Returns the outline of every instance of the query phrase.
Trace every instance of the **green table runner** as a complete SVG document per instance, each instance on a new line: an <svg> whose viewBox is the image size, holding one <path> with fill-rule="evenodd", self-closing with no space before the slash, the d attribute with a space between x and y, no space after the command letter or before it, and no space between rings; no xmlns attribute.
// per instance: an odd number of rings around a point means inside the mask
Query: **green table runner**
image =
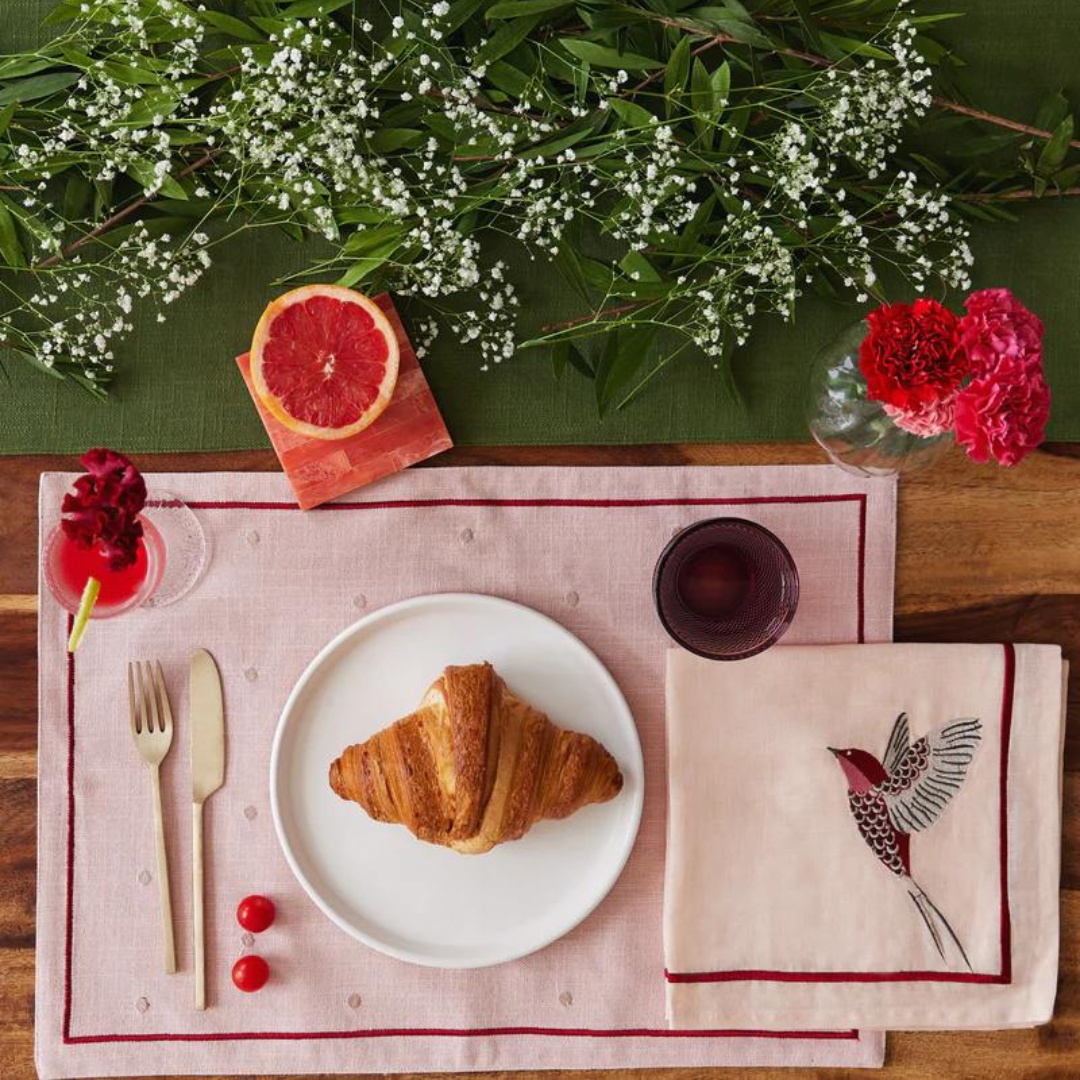
<svg viewBox="0 0 1080 1080"><path fill-rule="evenodd" d="M0 403L0 453L73 452L101 443L132 452L243 449L269 445L232 358L245 349L257 317L273 294L272 278L306 264L311 249L264 232L217 250L214 268L172 309L165 325L145 317L120 350L119 372L108 402L98 403L73 384L60 383L8 358ZM857 308L810 299L800 305L793 326L762 318L749 344L735 355L735 370L746 407L728 401L703 360L679 360L626 410L598 419L592 385L571 369L556 383L547 356L529 351L485 374L474 352L443 337L424 366L455 441L460 444L533 444L801 440L807 436L801 408L807 364L815 349L859 315ZM1024 208L1019 222L975 228L976 286L1004 285L1013 289L1047 323L1047 370L1054 397L1049 439L1080 440L1080 200L1048 200ZM968 16L949 25L949 32L970 64L960 81L981 106L1029 122L1045 94L1063 88L1076 108L1080 103L1080 5L1074 0L934 0L921 6L945 10L968 9ZM537 262L521 283L522 302L538 322L579 313L579 305L551 269ZM39 20L53 0L5 0L0 7L0 52L15 51L40 39Z"/></svg>

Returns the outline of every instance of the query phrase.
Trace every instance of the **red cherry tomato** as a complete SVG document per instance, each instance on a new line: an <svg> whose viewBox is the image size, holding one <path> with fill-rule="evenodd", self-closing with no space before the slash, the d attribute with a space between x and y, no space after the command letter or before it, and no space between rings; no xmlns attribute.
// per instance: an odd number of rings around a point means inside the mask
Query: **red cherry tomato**
<svg viewBox="0 0 1080 1080"><path fill-rule="evenodd" d="M237 909L237 918L240 925L246 930L253 933L259 933L264 931L273 923L275 916L275 907L272 901L266 897L259 895L251 895L242 900Z"/></svg>
<svg viewBox="0 0 1080 1080"><path fill-rule="evenodd" d="M243 956L237 960L232 969L232 978L234 983L239 990L248 993L256 992L265 985L269 977L270 972L268 964L262 957L252 954Z"/></svg>

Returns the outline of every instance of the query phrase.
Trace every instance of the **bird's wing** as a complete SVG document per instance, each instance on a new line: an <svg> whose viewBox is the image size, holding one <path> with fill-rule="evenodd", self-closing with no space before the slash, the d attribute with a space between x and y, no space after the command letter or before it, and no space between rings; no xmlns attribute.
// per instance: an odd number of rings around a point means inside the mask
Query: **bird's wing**
<svg viewBox="0 0 1080 1080"><path fill-rule="evenodd" d="M961 718L952 720L915 741L899 758L879 788L885 800L890 819L895 827L905 832L921 831L931 825L943 811L962 784L981 737L981 722L975 718Z"/></svg>
<svg viewBox="0 0 1080 1080"><path fill-rule="evenodd" d="M909 749L910 741L907 714L902 712L897 718L892 729L883 759L883 766L887 774L891 775L901 758Z"/></svg>

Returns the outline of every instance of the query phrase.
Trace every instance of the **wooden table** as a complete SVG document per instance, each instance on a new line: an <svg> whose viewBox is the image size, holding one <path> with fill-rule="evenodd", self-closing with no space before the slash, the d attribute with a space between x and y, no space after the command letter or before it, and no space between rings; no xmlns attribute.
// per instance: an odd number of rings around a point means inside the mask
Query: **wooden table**
<svg viewBox="0 0 1080 1080"><path fill-rule="evenodd" d="M928 472L901 482L895 632L899 640L1052 642L1062 644L1073 668L1065 762L1061 967L1055 1020L1040 1029L981 1033L895 1034L888 1037L887 1075L922 1080L930 1076L1015 1077L1080 1077L1080 446L1047 447L1015 471L973 467L958 451ZM0 458L0 487L5 501L0 520L0 1077L32 1076L36 795L36 515L38 474L45 469L79 469L73 457ZM818 462L821 455L812 447L788 445L678 447L461 449L440 457L437 464L785 464ZM212 454L142 456L137 463L148 471L273 470L277 463L269 451ZM778 1080L793 1080L798 1071L773 1071Z"/></svg>

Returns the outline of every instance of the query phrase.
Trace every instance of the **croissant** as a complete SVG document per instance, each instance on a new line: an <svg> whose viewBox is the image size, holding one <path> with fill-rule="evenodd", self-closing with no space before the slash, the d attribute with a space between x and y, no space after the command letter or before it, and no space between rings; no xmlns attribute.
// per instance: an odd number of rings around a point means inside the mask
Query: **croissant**
<svg viewBox="0 0 1080 1080"><path fill-rule="evenodd" d="M604 747L589 736L557 728L544 713L512 694L490 663L446 668L422 699L419 709L360 743L349 746L329 767L329 785L339 797L356 802L376 821L404 824L418 839L470 854L484 853L501 842L519 839L537 820L566 818L585 805L611 800L621 791L623 779L615 761Z"/></svg>

